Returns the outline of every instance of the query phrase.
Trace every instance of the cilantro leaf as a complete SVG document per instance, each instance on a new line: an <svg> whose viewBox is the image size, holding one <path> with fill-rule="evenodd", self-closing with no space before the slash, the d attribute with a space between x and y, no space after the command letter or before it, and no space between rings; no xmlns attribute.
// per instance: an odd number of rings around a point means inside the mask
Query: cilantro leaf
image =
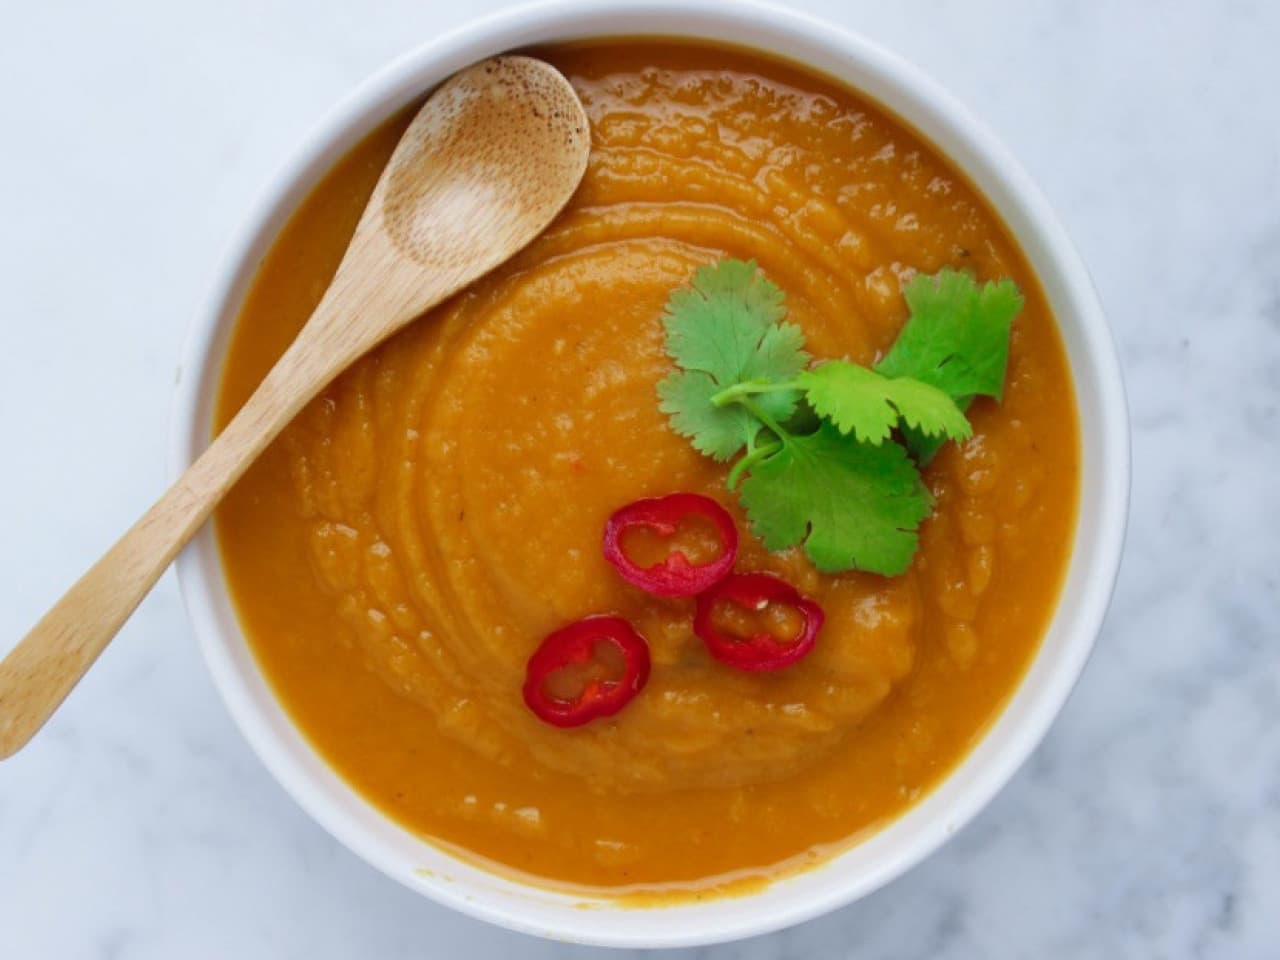
<svg viewBox="0 0 1280 960"><path fill-rule="evenodd" d="M864 444L842 435L834 425L825 421L813 435L784 437L776 453L753 464L739 492L753 529L768 550L781 550L803 542L809 557L820 571L833 572L856 568L891 576L902 574L910 565L918 544L917 526L931 511L931 498L915 466L898 443Z"/></svg>
<svg viewBox="0 0 1280 960"><path fill-rule="evenodd" d="M889 400L897 409L906 427L935 439L942 440L948 439L961 440L972 436L972 426L957 403L945 392L922 381L909 378L897 378L889 381Z"/></svg>
<svg viewBox="0 0 1280 960"><path fill-rule="evenodd" d="M862 443L879 444L888 439L900 420L923 435L955 439L967 438L972 432L970 424L956 404L946 393L921 381L905 378L890 378L874 371L845 361L832 361L800 374L795 381L806 393L806 398L817 414L830 420L845 434L851 434Z"/></svg>
<svg viewBox="0 0 1280 960"><path fill-rule="evenodd" d="M932 436L908 425L902 428L902 439L920 467L926 467L945 444L948 438L944 436ZM967 413L975 397L970 395L958 398L955 402L960 410ZM970 432L966 436L972 434L972 426L970 423Z"/></svg>
<svg viewBox="0 0 1280 960"><path fill-rule="evenodd" d="M876 371L893 378L911 377L940 389L956 399L978 394L1001 398L1007 365L1011 324L1025 302L1016 285L1008 279L980 286L970 275L946 267L934 277L917 275L902 290L912 315L886 356L876 366Z"/></svg>
<svg viewBox="0 0 1280 960"><path fill-rule="evenodd" d="M660 408L671 417L672 428L691 440L696 449L718 460L729 460L742 446L752 442L762 426L756 418L739 406L714 407L710 398L723 389L745 382L788 382L809 363L800 327L782 322L786 310L782 291L760 274L755 263L726 259L696 271L690 286L672 292L663 318L667 352L681 369L659 383ZM761 397L758 406L776 421L784 421L795 412L800 392L782 389Z"/></svg>
<svg viewBox="0 0 1280 960"><path fill-rule="evenodd" d="M698 452L719 461L728 461L745 444L751 444L762 427L759 421L742 406L730 405L719 407L712 404L712 398L723 388L707 374L699 371L683 371L670 374L658 384L661 411L669 415L671 428L677 433L688 438Z"/></svg>

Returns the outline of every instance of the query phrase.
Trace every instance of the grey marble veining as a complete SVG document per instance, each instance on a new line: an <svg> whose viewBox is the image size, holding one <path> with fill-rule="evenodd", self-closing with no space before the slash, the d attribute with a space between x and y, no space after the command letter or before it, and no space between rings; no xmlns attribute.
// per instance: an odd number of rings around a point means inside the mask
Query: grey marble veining
<svg viewBox="0 0 1280 960"><path fill-rule="evenodd" d="M1129 542L1112 616L1079 688L1042 748L989 809L939 854L864 902L787 932L718 948L667 954L681 960L1056 958L1280 958L1280 150L1280 5L1264 0L1222 2L950 0L899 3L815 1L803 5L863 31L926 67L989 122L1021 158L1055 204L1094 273L1124 357L1134 426L1134 496ZM194 5L138 0L96 5L62 1L6 4L0 36L0 282L5 349L0 351L1 650L18 637L71 579L161 489L171 380L189 318L202 302L220 253L268 176L336 97L402 47L500 3L480 0L465 6L406 0L240 0ZM167 577L33 749L0 766L0 956L17 960L207 958L595 957L597 952L527 939L463 919L400 888L350 856L291 804L238 737L204 673L171 580Z"/></svg>

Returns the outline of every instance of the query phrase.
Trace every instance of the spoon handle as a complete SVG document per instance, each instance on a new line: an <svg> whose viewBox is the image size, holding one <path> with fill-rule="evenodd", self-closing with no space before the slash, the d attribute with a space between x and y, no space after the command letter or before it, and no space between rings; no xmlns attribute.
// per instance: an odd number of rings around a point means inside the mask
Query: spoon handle
<svg viewBox="0 0 1280 960"><path fill-rule="evenodd" d="M320 309L230 423L191 466L135 524L64 594L0 664L0 759L8 757L25 745L60 705L166 569L253 460L349 358L324 349L323 325L315 323Z"/></svg>

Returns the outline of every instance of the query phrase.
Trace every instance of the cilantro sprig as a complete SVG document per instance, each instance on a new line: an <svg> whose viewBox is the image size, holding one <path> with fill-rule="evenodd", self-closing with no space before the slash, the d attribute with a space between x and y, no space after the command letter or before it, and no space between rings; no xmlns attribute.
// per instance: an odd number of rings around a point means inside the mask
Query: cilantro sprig
<svg viewBox="0 0 1280 960"><path fill-rule="evenodd" d="M803 349L804 337L798 326L782 322L786 312L782 290L759 274L754 263L725 259L718 264L698 270L690 286L671 293L664 319L667 351L682 369L659 383L660 409L671 416L673 430L689 438L697 450L722 462L730 459L745 445L752 444L764 422L744 405L715 404L713 399L725 389L740 384L785 381L799 375L811 358ZM785 420L794 415L800 394L791 388L760 397L758 407L776 420Z"/></svg>
<svg viewBox="0 0 1280 960"><path fill-rule="evenodd" d="M786 321L785 295L750 262L727 259L697 270L690 285L672 293L663 319L667 351L678 368L659 384L660 407L676 432L688 438L697 450L723 463L738 458L728 473L728 487L737 490L754 530L771 551L802 545L817 568L825 572L859 569L892 576L906 571L918 546L918 526L933 504L919 470L945 441L967 439L973 431L964 411L976 395L1002 396L1011 325L1023 302L1012 280L978 285L970 275L946 268L935 276L915 276L903 290L911 315L894 345L873 370L840 359L811 364L800 328Z"/></svg>

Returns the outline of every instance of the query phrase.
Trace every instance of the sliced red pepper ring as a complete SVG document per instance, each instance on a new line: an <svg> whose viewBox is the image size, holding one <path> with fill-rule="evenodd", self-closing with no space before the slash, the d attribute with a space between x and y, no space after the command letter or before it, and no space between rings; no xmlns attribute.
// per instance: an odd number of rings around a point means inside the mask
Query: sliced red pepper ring
<svg viewBox="0 0 1280 960"><path fill-rule="evenodd" d="M603 540L603 555L627 581L651 594L667 597L681 597L699 595L729 574L737 557L738 533L732 518L722 506L711 498L691 493L677 493L661 497L640 499L617 510L606 523ZM643 533L656 536L663 544L666 555L646 564L634 555L632 544L623 542ZM700 528L708 528L715 541L712 549L707 539ZM710 553L712 558L703 560L699 554Z"/></svg>
<svg viewBox="0 0 1280 960"><path fill-rule="evenodd" d="M698 597L693 630L703 640L712 656L725 664L747 671L768 671L779 670L800 660L812 650L825 618L818 603L802 596L791 584L766 572L732 575Z"/></svg>
<svg viewBox="0 0 1280 960"><path fill-rule="evenodd" d="M624 619L612 616L590 616L549 634L528 661L523 693L526 704L541 720L559 727L575 727L598 718L616 714L646 685L650 670L649 648L643 637Z"/></svg>

